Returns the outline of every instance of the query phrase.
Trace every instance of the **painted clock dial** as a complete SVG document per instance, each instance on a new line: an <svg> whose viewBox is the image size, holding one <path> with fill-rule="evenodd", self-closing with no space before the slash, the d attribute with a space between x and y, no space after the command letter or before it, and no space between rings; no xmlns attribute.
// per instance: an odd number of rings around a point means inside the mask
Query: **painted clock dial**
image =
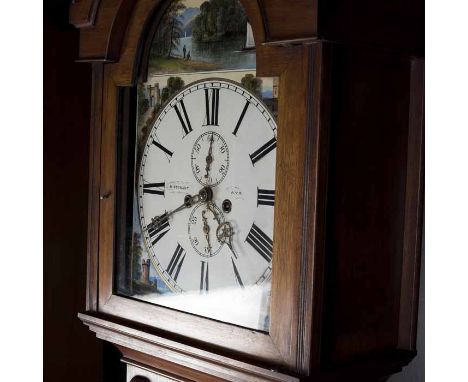
<svg viewBox="0 0 468 382"><path fill-rule="evenodd" d="M209 79L191 84L171 99L155 120L143 151L138 177L138 205L143 236L151 261L167 286L176 292L197 291L208 293L216 289L233 287L240 288L252 285L260 285L271 277L275 191L276 123L265 105L253 94L236 83L218 79Z"/></svg>

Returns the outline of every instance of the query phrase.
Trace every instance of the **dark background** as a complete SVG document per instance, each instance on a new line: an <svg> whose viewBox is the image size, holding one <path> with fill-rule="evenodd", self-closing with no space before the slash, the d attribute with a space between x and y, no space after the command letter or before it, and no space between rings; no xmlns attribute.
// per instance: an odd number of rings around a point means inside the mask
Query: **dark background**
<svg viewBox="0 0 468 382"><path fill-rule="evenodd" d="M44 71L43 75L44 129L44 316L44 380L50 382L67 382L120 381L124 376L119 353L112 347L97 339L77 317L77 312L85 310L87 213L89 134L91 95L91 68L89 64L75 62L78 54L78 31L68 23L69 0L46 0L44 4Z"/></svg>
<svg viewBox="0 0 468 382"><path fill-rule="evenodd" d="M78 51L78 31L68 24L68 1L46 1L44 7L44 208L44 381L102 381L102 344L77 318L76 313L85 309L87 205L88 159L91 72L89 65L75 63Z"/></svg>

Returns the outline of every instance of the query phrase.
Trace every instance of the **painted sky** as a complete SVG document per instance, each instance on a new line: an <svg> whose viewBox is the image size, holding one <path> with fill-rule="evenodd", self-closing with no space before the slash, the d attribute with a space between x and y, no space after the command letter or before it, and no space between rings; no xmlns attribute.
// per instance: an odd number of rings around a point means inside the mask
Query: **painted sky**
<svg viewBox="0 0 468 382"><path fill-rule="evenodd" d="M188 8L192 7L197 8L199 8L203 2L207 1L205 0L187 0L183 1L184 5Z"/></svg>

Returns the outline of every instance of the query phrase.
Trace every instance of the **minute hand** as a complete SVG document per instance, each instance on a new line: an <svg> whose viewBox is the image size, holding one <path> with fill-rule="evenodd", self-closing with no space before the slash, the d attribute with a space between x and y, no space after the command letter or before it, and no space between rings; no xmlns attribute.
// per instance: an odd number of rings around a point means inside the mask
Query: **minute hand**
<svg viewBox="0 0 468 382"><path fill-rule="evenodd" d="M175 213L180 211L186 208L191 208L194 204L211 200L212 196L212 192L209 187L205 187L199 191L199 193L193 196L188 195L186 196L183 204L176 208L152 219L152 223L154 228L158 228L162 224L171 216Z"/></svg>

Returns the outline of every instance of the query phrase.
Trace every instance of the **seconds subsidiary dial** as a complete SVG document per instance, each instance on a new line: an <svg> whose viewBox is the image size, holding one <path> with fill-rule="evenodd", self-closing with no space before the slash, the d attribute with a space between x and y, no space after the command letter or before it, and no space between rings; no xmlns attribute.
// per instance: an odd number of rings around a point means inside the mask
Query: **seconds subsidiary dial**
<svg viewBox="0 0 468 382"><path fill-rule="evenodd" d="M251 285L258 285L270 279L273 245L273 230L275 191L276 124L265 105L252 93L235 83L217 79L210 79L191 84L168 102L155 121L146 143L140 165L138 191L138 206L144 240L154 266L167 286L175 292L196 291L207 293L219 288L244 288Z"/></svg>
<svg viewBox="0 0 468 382"><path fill-rule="evenodd" d="M221 135L215 132L205 132L196 141L193 148L191 157L192 169L194 176L201 185L210 186L216 186L224 179L228 171L229 165L229 152L227 144Z"/></svg>

